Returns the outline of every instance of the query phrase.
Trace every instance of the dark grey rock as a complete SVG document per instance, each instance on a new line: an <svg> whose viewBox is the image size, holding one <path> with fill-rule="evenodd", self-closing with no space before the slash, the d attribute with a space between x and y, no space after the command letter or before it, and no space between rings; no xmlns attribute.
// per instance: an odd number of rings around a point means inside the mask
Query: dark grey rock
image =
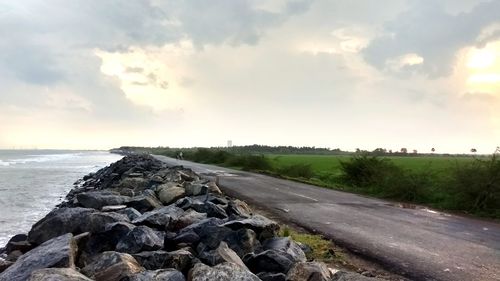
<svg viewBox="0 0 500 281"><path fill-rule="evenodd" d="M211 202L203 202L199 200L193 200L190 207L191 208L198 212L202 213L206 213L208 217L213 217L223 219L227 218L228 216L223 207L220 206Z"/></svg>
<svg viewBox="0 0 500 281"><path fill-rule="evenodd" d="M250 218L230 221L222 225L234 229L238 229L245 228L252 229L257 235L260 240L264 240L268 238L276 237L280 229L279 224L263 216L259 215L255 215Z"/></svg>
<svg viewBox="0 0 500 281"><path fill-rule="evenodd" d="M159 208L163 206L162 204L156 197L152 196L141 195L141 196L132 197L132 198L126 205L133 208L142 213L153 210L154 209Z"/></svg>
<svg viewBox="0 0 500 281"><path fill-rule="evenodd" d="M82 232L94 232L92 233L100 232L105 230L108 224L120 222L130 222L127 216L125 215L112 212L97 212L88 214L87 219L81 227Z"/></svg>
<svg viewBox="0 0 500 281"><path fill-rule="evenodd" d="M171 221L175 221L179 219L183 215L184 211L182 209L172 205L173 206L168 206L156 209L152 211L144 213L139 217L134 220L133 223L139 225L145 225L156 228L164 230L168 227Z"/></svg>
<svg viewBox="0 0 500 281"><path fill-rule="evenodd" d="M40 269L33 272L28 280L29 281L91 281L93 280L80 273L74 269L70 268L47 268L43 269Z"/></svg>
<svg viewBox="0 0 500 281"><path fill-rule="evenodd" d="M52 238L68 233L78 234L84 232L83 227L84 226L88 225L88 216L94 212L94 209L82 208L76 207L78 208L62 208L53 210L42 219L33 225L28 235L29 242L36 244L40 244Z"/></svg>
<svg viewBox="0 0 500 281"><path fill-rule="evenodd" d="M367 277L357 273L351 272L341 271L337 271L330 280L333 281L382 281L382 279L370 277Z"/></svg>
<svg viewBox="0 0 500 281"><path fill-rule="evenodd" d="M284 252L281 252L273 250L266 250L262 252L257 254L250 254L245 257L245 263L252 272L257 273L261 272L282 273L286 274L290 269L294 263L298 261L288 254Z"/></svg>
<svg viewBox="0 0 500 281"><path fill-rule="evenodd" d="M47 241L39 246L21 256L17 261L3 272L0 276L0 281L27 280L32 272L38 269L53 267L74 267L74 262L77 249L76 243L72 234L66 234Z"/></svg>
<svg viewBox="0 0 500 281"><path fill-rule="evenodd" d="M135 209L133 208L127 208L120 210L116 211L116 213L122 214L126 215L129 219L131 221L135 220L136 219L141 216L141 213Z"/></svg>
<svg viewBox="0 0 500 281"><path fill-rule="evenodd" d="M93 192L86 192L78 194L76 197L78 201L83 207L88 208L100 209L105 206L116 205L122 205L129 201L130 197L119 195L113 192L107 191L97 191Z"/></svg>
<svg viewBox="0 0 500 281"><path fill-rule="evenodd" d="M30 250L35 247L28 240L28 236L25 234L18 234L14 236L7 242L7 243L5 247L5 253L9 254L12 252L17 250L23 253L24 253Z"/></svg>
<svg viewBox="0 0 500 281"><path fill-rule="evenodd" d="M294 261L298 261L305 262L306 260L306 255L298 244L288 237L276 237L267 240L262 244L263 250L272 250L285 253L289 255Z"/></svg>
<svg viewBox="0 0 500 281"><path fill-rule="evenodd" d="M249 271L235 264L231 263L222 263L215 266L214 267L210 267L201 263L197 263L190 272L188 280L193 281L210 281L214 280L223 281L261 281L258 277Z"/></svg>
<svg viewBox="0 0 500 281"><path fill-rule="evenodd" d="M4 272L4 271L12 265L15 263L13 262L1 259L0 260L0 273Z"/></svg>
<svg viewBox="0 0 500 281"><path fill-rule="evenodd" d="M101 211L104 212L115 212L126 209L128 207L125 205L108 205L110 206L105 206L101 208Z"/></svg>
<svg viewBox="0 0 500 281"><path fill-rule="evenodd" d="M134 258L144 267L149 270L164 268L173 268L177 270L187 274L190 268L198 261L196 257L189 251L183 249L175 251L168 252L160 250L158 251L151 251L141 252L133 255Z"/></svg>
<svg viewBox="0 0 500 281"><path fill-rule="evenodd" d="M117 251L131 254L140 252L145 251L151 251L158 250L163 248L164 242L164 237L157 232L150 228L146 226L138 226L124 236L118 243L116 247Z"/></svg>
<svg viewBox="0 0 500 281"><path fill-rule="evenodd" d="M194 211L196 210L189 209L180 216L175 219L171 220L169 224L168 225L168 230L175 231L177 231L207 218L207 214L205 213L201 213Z"/></svg>

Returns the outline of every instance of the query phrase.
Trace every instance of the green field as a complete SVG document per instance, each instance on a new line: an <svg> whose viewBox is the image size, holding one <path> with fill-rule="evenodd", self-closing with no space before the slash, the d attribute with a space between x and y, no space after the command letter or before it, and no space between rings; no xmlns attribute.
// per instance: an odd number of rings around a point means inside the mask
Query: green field
<svg viewBox="0 0 500 281"><path fill-rule="evenodd" d="M299 164L305 164L310 165L314 173L319 174L323 174L328 173L337 175L341 173L341 167L340 162L349 160L351 156L314 155L313 155L266 155L266 157L270 159L274 168L282 168L290 165ZM421 171L426 169L430 169L437 172L452 168L461 163L472 161L473 157L443 156L415 156L401 157L382 157L390 160L395 164L403 168L417 171Z"/></svg>

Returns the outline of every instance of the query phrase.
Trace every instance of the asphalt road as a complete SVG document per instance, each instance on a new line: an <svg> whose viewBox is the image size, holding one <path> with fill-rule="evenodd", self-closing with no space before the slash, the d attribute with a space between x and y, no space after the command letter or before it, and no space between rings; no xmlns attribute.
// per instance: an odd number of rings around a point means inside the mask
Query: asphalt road
<svg viewBox="0 0 500 281"><path fill-rule="evenodd" d="M178 160L157 155L157 158L171 165L182 165L208 177L217 175L219 186L227 194L266 209L281 219L292 222L305 228L316 231L331 239L340 245L380 264L388 270L415 280L444 280L448 281L471 280L500 280L500 224L493 222L448 214L423 208L407 208L385 201L256 174L244 172L208 165Z"/></svg>

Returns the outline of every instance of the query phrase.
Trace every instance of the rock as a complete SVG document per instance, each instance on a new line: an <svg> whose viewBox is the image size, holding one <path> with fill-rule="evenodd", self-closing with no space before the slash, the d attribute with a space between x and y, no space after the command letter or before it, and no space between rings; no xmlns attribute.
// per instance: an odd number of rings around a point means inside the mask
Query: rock
<svg viewBox="0 0 500 281"><path fill-rule="evenodd" d="M201 263L197 263L190 272L188 280L193 281L210 281L214 280L223 281L261 281L258 277L249 271L235 264L231 263L222 263L213 267L210 267Z"/></svg>
<svg viewBox="0 0 500 281"><path fill-rule="evenodd" d="M185 189L186 195L190 196L204 194L208 193L208 186L204 184L197 182L190 182L185 185Z"/></svg>
<svg viewBox="0 0 500 281"><path fill-rule="evenodd" d="M260 250L260 242L256 239L256 235L252 230L246 229L242 229L235 231L230 229L226 227L218 226L207 226L199 235L200 239L198 240L205 246L204 251L208 251L216 249L222 241L226 242L232 250L236 252L239 257L243 257L247 254Z"/></svg>
<svg viewBox="0 0 500 281"><path fill-rule="evenodd" d="M146 271L138 273L130 277L129 281L184 281L186 280L183 274L175 269L169 269L161 269L153 271Z"/></svg>
<svg viewBox="0 0 500 281"><path fill-rule="evenodd" d="M18 250L15 250L11 252L7 255L6 260L12 262L18 261L17 260L18 258L24 254L22 252Z"/></svg>
<svg viewBox="0 0 500 281"><path fill-rule="evenodd" d="M315 281L330 281L332 277L332 274L324 263L314 262L297 262L288 272L286 281L300 281L304 280Z"/></svg>
<svg viewBox="0 0 500 281"><path fill-rule="evenodd" d="M211 181L211 182L208 183L208 190L210 193L217 194L222 194L221 190L219 188L216 183Z"/></svg>
<svg viewBox="0 0 500 281"><path fill-rule="evenodd" d="M101 211L104 212L115 212L126 209L128 207L125 205L111 205L109 206L105 206L101 208Z"/></svg>
<svg viewBox="0 0 500 281"><path fill-rule="evenodd" d="M91 281L93 280L80 273L74 269L70 268L47 268L43 269L40 269L33 272L28 280L29 281Z"/></svg>
<svg viewBox="0 0 500 281"><path fill-rule="evenodd" d="M34 247L28 240L28 236L25 234L18 234L14 236L13 236L7 243L5 247L5 251L8 255L12 252L17 250L23 253L24 253L30 250Z"/></svg>
<svg viewBox="0 0 500 281"><path fill-rule="evenodd" d="M138 253L132 256L144 267L149 270L152 270L162 268L173 268L182 272L187 273L192 266L198 259L190 252L186 250L181 249L176 251L168 252L160 250L158 251L150 251Z"/></svg>
<svg viewBox="0 0 500 281"><path fill-rule="evenodd" d="M120 189L124 189L124 188L133 190L135 192L141 191L147 188L148 186L148 180L141 178L140 177L136 178L127 177L127 178L122 179L118 184L114 185L114 188L119 190Z"/></svg>
<svg viewBox="0 0 500 281"><path fill-rule="evenodd" d="M218 226L223 224L224 222L225 221L217 218L208 218L199 221L188 226L184 228L180 231L180 235L181 234L185 232L193 231L197 234L199 235L203 233L206 233L206 228L210 226Z"/></svg>
<svg viewBox="0 0 500 281"><path fill-rule="evenodd" d="M15 263L13 262L1 259L0 260L0 275L3 272L12 265Z"/></svg>
<svg viewBox="0 0 500 281"><path fill-rule="evenodd" d="M357 273L341 271L337 271L330 280L333 281L382 281L382 279L377 278L367 277Z"/></svg>
<svg viewBox="0 0 500 281"><path fill-rule="evenodd" d="M257 254L250 255L245 258L245 263L252 272L257 273L261 272L282 273L286 274L293 264L295 262L285 254L272 250L267 250Z"/></svg>
<svg viewBox="0 0 500 281"><path fill-rule="evenodd" d="M155 197L142 195L143 196L137 196L132 198L126 205L133 208L142 213L153 210L154 209L159 208L163 206L161 202Z"/></svg>
<svg viewBox="0 0 500 281"><path fill-rule="evenodd" d="M81 272L92 279L99 281L119 281L133 276L137 273L141 272L144 270L131 255L125 253L121 253L110 251L103 253L96 257L92 263L84 267Z"/></svg>
<svg viewBox="0 0 500 281"><path fill-rule="evenodd" d="M112 192L106 191L96 191L92 192L79 193L76 197L78 201L83 207L87 208L100 209L105 206L114 205L122 205L130 200L130 197L122 196Z"/></svg>
<svg viewBox="0 0 500 281"><path fill-rule="evenodd" d="M264 250L273 250L285 253L289 255L294 261L298 261L305 262L306 260L306 256L299 245L288 237L275 237L264 241L263 246Z"/></svg>
<svg viewBox="0 0 500 281"><path fill-rule="evenodd" d="M79 262L78 266L83 267L90 263L91 258L100 253L107 251L114 251L119 241L135 228L135 225L125 222L119 222L115 223L107 224L104 231L97 233L92 233L85 243L80 246L82 251L80 255Z"/></svg>
<svg viewBox="0 0 500 281"><path fill-rule="evenodd" d="M81 226L81 232L90 232L95 233L100 232L105 230L107 225L110 224L120 222L130 222L127 216L125 215L112 212L95 212L97 213L92 213L88 215L87 219Z"/></svg>
<svg viewBox="0 0 500 281"><path fill-rule="evenodd" d="M276 273L262 272L257 274L257 276L263 281L286 281L286 275L282 273ZM306 280L305 278L304 280Z"/></svg>
<svg viewBox="0 0 500 281"><path fill-rule="evenodd" d="M222 225L234 229L248 228L254 230L260 240L264 240L268 238L276 237L279 231L279 226L276 222L269 219L263 216L259 215L255 215L250 218L230 221Z"/></svg>
<svg viewBox="0 0 500 281"><path fill-rule="evenodd" d="M243 268L248 269L243 262L239 256L232 250L228 247L227 243L223 242L221 242L219 246L216 250L217 254L220 256L223 261L236 264Z"/></svg>
<svg viewBox="0 0 500 281"><path fill-rule="evenodd" d="M198 179L198 176L192 171L178 171L177 173L179 174L182 180L190 182Z"/></svg>
<svg viewBox="0 0 500 281"><path fill-rule="evenodd" d="M176 201L176 200L185 196L185 189L181 187L166 187L168 188L163 188L159 190L158 195L159 198L162 203L166 205L170 204Z"/></svg>
<svg viewBox="0 0 500 281"><path fill-rule="evenodd" d="M168 225L168 229L174 231L176 231L198 222L207 218L207 214L205 213L200 213L195 211L195 210L190 209L185 212L183 212L181 216L176 219L170 221Z"/></svg>
<svg viewBox="0 0 500 281"><path fill-rule="evenodd" d="M121 239L116 246L116 250L120 252L131 253L129 254L137 253L143 251L152 251L157 250L163 248L164 242L164 237L159 235L156 231L146 226L139 226L136 227Z"/></svg>
<svg viewBox="0 0 500 281"><path fill-rule="evenodd" d="M53 267L74 267L74 262L77 249L76 243L72 236L74 235L68 233L45 242L39 246L21 256L17 261L3 272L0 276L0 281L27 280L32 272L38 269Z"/></svg>
<svg viewBox="0 0 500 281"><path fill-rule="evenodd" d="M62 208L53 210L42 219L33 225L28 235L28 241L35 244L40 244L52 238L68 233L78 234L86 231L82 230L82 225L87 225L88 216L96 210L92 209L82 208L76 207L78 208Z"/></svg>
<svg viewBox="0 0 500 281"><path fill-rule="evenodd" d="M237 200L231 200L228 204L228 206L226 210L226 213L230 216L232 215L241 218L250 218L252 214L250 207L244 202L236 199Z"/></svg>
<svg viewBox="0 0 500 281"><path fill-rule="evenodd" d="M200 239L199 235L193 231L187 231L189 232L184 232L171 238L166 236L164 245L167 249L167 247L170 249L174 248L171 246L176 245L182 245L187 246L194 245L198 243Z"/></svg>
<svg viewBox="0 0 500 281"><path fill-rule="evenodd" d="M141 216L141 213L135 209L133 208L127 208L120 210L116 211L116 213L122 214L126 215L129 219L131 221L132 221Z"/></svg>
<svg viewBox="0 0 500 281"><path fill-rule="evenodd" d="M227 218L228 216L225 211L224 208L211 202L203 202L199 200L193 200L193 201L190 207L196 211L202 213L206 213L208 217L214 217L218 218L223 219Z"/></svg>
<svg viewBox="0 0 500 281"><path fill-rule="evenodd" d="M133 189L127 188L122 188L118 190L119 194L123 196L134 197L136 194Z"/></svg>
<svg viewBox="0 0 500 281"><path fill-rule="evenodd" d="M166 206L143 214L132 222L135 224L141 224L160 229L166 229L169 225L171 221L175 221L179 219L184 212L182 209L175 206Z"/></svg>

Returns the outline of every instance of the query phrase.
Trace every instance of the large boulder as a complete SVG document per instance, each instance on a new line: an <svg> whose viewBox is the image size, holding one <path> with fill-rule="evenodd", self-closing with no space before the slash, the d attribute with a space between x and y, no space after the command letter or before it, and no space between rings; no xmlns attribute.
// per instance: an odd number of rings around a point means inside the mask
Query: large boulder
<svg viewBox="0 0 500 281"><path fill-rule="evenodd" d="M106 191L97 191L93 192L87 192L81 193L76 196L78 202L84 207L89 208L100 209L105 206L116 205L122 205L130 200L130 197L122 196L112 192Z"/></svg>
<svg viewBox="0 0 500 281"><path fill-rule="evenodd" d="M28 280L29 281L91 281L93 280L80 273L74 269L70 268L48 268L44 269L40 269L33 272Z"/></svg>
<svg viewBox="0 0 500 281"><path fill-rule="evenodd" d="M205 213L200 213L194 210L190 209L189 209L176 219L171 220L167 228L172 231L176 231L181 229L198 222L207 218L207 214Z"/></svg>
<svg viewBox="0 0 500 281"><path fill-rule="evenodd" d="M306 256L299 244L294 241L288 237L274 237L276 238L271 238L265 241L262 245L264 250L272 250L288 254L294 261L299 261L306 262Z"/></svg>
<svg viewBox="0 0 500 281"><path fill-rule="evenodd" d="M324 263L314 262L298 262L290 269L287 275L287 281L300 281L304 280L313 281L330 281L332 277L332 273L330 271Z"/></svg>
<svg viewBox="0 0 500 281"><path fill-rule="evenodd" d="M28 235L28 239L31 243L40 244L52 238L57 237L66 233L78 234L86 231L82 230L82 226L87 225L88 217L91 214L96 211L94 209L82 208L58 208L60 209L55 209L48 214L42 219L33 225Z"/></svg>
<svg viewBox="0 0 500 281"><path fill-rule="evenodd" d="M257 274L257 276L263 281L287 281L286 276L285 274L281 273L275 273L266 272L262 272Z"/></svg>
<svg viewBox="0 0 500 281"><path fill-rule="evenodd" d="M244 229L234 230L221 226L207 226L204 231L199 234L200 249L198 251L202 250L207 251L216 249L222 241L226 242L230 248L236 252L238 256L242 258L247 254L260 251L260 242L256 239L256 235L251 229Z"/></svg>
<svg viewBox="0 0 500 281"><path fill-rule="evenodd" d="M122 214L126 215L129 219L131 221L135 220L136 219L141 216L141 213L135 209L133 208L127 208L120 210L116 211L116 213Z"/></svg>
<svg viewBox="0 0 500 281"><path fill-rule="evenodd" d="M171 268L167 269L162 269L151 271L147 271L141 272L131 276L128 280L129 281L184 281L186 280L183 274L175 269L169 269Z"/></svg>
<svg viewBox="0 0 500 281"><path fill-rule="evenodd" d="M19 257L15 263L4 271L0 276L0 281L27 280L32 272L39 269L54 267L62 267L73 268L77 248L75 240L73 239L73 235L68 233L47 241L36 248Z"/></svg>
<svg viewBox="0 0 500 281"><path fill-rule="evenodd" d="M171 221L175 221L179 219L184 213L183 209L177 207L172 205L173 206L168 206L156 209L152 211L144 213L133 221L134 224L140 224L164 230L168 227Z"/></svg>
<svg viewBox="0 0 500 281"><path fill-rule="evenodd" d="M236 199L232 200L228 203L228 207L226 209L226 213L230 216L234 216L240 218L249 218L252 216L252 212L249 206L243 201Z"/></svg>
<svg viewBox="0 0 500 281"><path fill-rule="evenodd" d="M0 273L4 272L5 270L14 264L14 262L5 260L0 258Z"/></svg>
<svg viewBox="0 0 500 281"><path fill-rule="evenodd" d="M149 183L149 181L148 180L141 177L126 177L119 182L115 185L113 187L118 190L123 189L130 189L135 191L136 192L141 191L147 188Z"/></svg>
<svg viewBox="0 0 500 281"><path fill-rule="evenodd" d="M94 233L104 231L109 224L120 222L130 222L127 216L125 215L112 212L96 212L88 215L86 221L85 220L81 227L82 232L89 232Z"/></svg>
<svg viewBox="0 0 500 281"><path fill-rule="evenodd" d="M169 252L160 250L156 251L150 251L142 252L132 255L142 266L149 270L152 270L162 268L173 268L187 274L188 270L199 260L191 252L183 249L175 251Z"/></svg>
<svg viewBox="0 0 500 281"><path fill-rule="evenodd" d="M276 237L280 229L279 224L263 216L259 215L255 215L250 218L246 219L242 219L230 221L222 225L234 229L248 228L254 230L260 240L264 240L268 238Z"/></svg>
<svg viewBox="0 0 500 281"><path fill-rule="evenodd" d="M210 267L201 263L197 263L190 272L188 280L193 281L210 281L214 280L223 281L261 281L258 277L249 271L242 267L233 263L222 263L217 265L213 267Z"/></svg>
<svg viewBox="0 0 500 281"><path fill-rule="evenodd" d="M185 185L185 187L186 195L190 196L194 196L198 195L205 194L208 192L208 186L202 182L187 182Z"/></svg>
<svg viewBox="0 0 500 281"><path fill-rule="evenodd" d="M159 208L163 206L161 202L154 196L148 195L139 195L141 196L132 197L130 201L126 203L127 206L133 208L142 213L153 210L154 209Z"/></svg>
<svg viewBox="0 0 500 281"><path fill-rule="evenodd" d="M176 200L185 196L185 189L182 187L175 186L173 187L166 187L159 189L158 193L158 197L163 204L168 205L175 202Z"/></svg>
<svg viewBox="0 0 500 281"><path fill-rule="evenodd" d="M158 250L163 248L164 242L164 236L150 228L146 226L138 226L128 233L120 240L116 246L116 250L120 252L128 253L132 254L144 251L151 251Z"/></svg>
<svg viewBox="0 0 500 281"><path fill-rule="evenodd" d="M213 217L223 219L227 218L228 216L224 208L214 203L209 201L193 200L190 207L191 208L198 212L202 213L206 213L208 217Z"/></svg>
<svg viewBox="0 0 500 281"><path fill-rule="evenodd" d="M96 256L93 262L83 268L82 273L89 277L98 281L120 281L133 276L137 273L144 271L144 270L132 256L128 254L109 251Z"/></svg>
<svg viewBox="0 0 500 281"><path fill-rule="evenodd" d="M7 243L5 247L5 254L9 254L14 251L19 251L23 253L24 253L30 250L35 247L28 240L28 236L25 234L18 234L14 236L7 242Z"/></svg>

